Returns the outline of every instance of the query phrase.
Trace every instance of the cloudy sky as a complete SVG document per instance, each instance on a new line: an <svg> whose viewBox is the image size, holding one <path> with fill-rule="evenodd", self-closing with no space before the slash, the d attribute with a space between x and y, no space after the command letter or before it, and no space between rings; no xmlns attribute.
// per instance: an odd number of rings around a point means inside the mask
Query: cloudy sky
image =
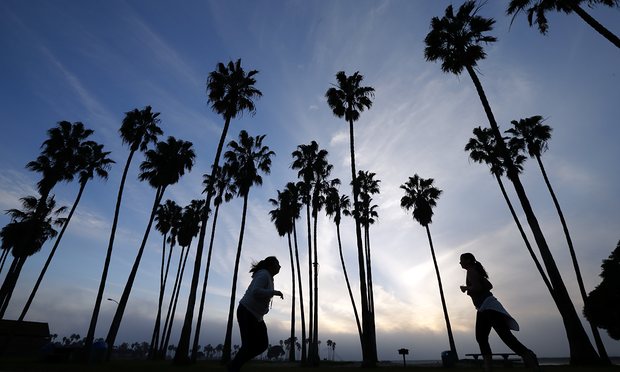
<svg viewBox="0 0 620 372"><path fill-rule="evenodd" d="M489 125L469 77L443 74L438 64L424 61L423 48L431 17L441 16L449 1L264 1L19 1L5 0L0 3L0 112L2 133L0 151L0 210L18 207L20 197L36 194L37 175L23 168L27 162L36 158L47 131L59 121L83 122L117 162L107 181L93 180L88 187L27 318L48 323L53 334L86 334L101 272L123 165L129 152L116 134L126 111L150 105L159 113L164 134L193 142L198 159L193 170L163 196L184 205L200 197L202 177L212 160L223 120L208 108L205 90L206 78L218 63L241 58L244 69L259 69L256 86L263 93L254 116L246 115L232 122L229 141L243 128L253 135L266 134L265 142L277 155L262 187L252 189L237 297L243 295L252 261L276 254L284 265L275 285L285 293L285 300L275 299L267 319L272 344L287 337L291 301L290 268L286 242L279 238L268 217L268 199L297 175L290 167L295 146L315 140L328 151L334 172L347 185L350 180L348 132L344 121L333 116L323 98L337 71L360 72L377 93L372 106L356 124L357 168L376 172L382 191L375 201L380 217L371 232L378 350L380 359L398 359L397 348L410 348L412 359L438 359L449 346L426 232L398 205L403 192L398 187L414 174L433 179L442 191L431 229L459 354L477 352L473 331L475 311L469 298L458 290L466 275L457 263L462 252L472 252L487 267L496 295L522 326L517 336L540 356L568 356L568 348L561 319L524 245L495 182L484 165L472 163L463 149L474 127ZM600 262L609 255L620 238L619 148L619 51L574 15L551 14L549 35L543 36L528 26L523 14L513 22L504 14L506 3L492 1L480 9L480 14L497 20L493 33L499 41L485 48L489 57L479 64L479 74L501 128L508 128L510 121L540 114L554 130L544 161L568 221L587 289L599 284ZM359 359L361 354L338 255L335 227L325 216L319 217L320 305L320 340L335 340L337 359ZM241 199L222 206L214 251L201 344L223 342L241 210ZM119 299L150 213L155 190L137 180L140 155L133 162L126 188L105 298ZM152 231L117 340L130 342L150 340L156 308L162 235ZM562 229L536 163L529 160L522 179L579 314L582 306ZM51 248L51 242L27 261L6 316L16 319ZM344 220L342 227L344 250L351 278L357 278L353 223ZM619 35L619 9L591 9L587 11ZM116 303L104 300L96 336L105 338ZM72 205L78 184L59 184L53 191L60 204ZM620 344L602 333L610 355L620 355ZM176 325L180 327L188 281L186 275ZM507 348L492 336L492 347L499 352ZM10 221L6 215L0 215L0 226ZM307 262L307 252L302 249L301 262Z"/></svg>

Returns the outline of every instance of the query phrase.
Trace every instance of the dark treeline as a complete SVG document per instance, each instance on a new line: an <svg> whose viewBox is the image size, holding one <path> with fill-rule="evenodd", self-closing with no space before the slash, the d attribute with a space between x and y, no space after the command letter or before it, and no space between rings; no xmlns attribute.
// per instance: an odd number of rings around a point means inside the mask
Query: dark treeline
<svg viewBox="0 0 620 372"><path fill-rule="evenodd" d="M233 318L238 271L248 219L251 189L263 185L263 177L269 175L275 153L268 147L268 136L240 131L236 139L227 141L229 128L242 113L254 114L262 92L256 87L258 70L245 71L239 60L218 64L208 77L206 87L208 105L224 122L210 168L203 177L203 194L184 206L163 197L193 167L196 156L192 143L171 136L164 139L159 116L150 106L125 112L118 135L128 149L118 190L115 210L90 323L85 339L73 335L59 344L83 347L88 352L104 341L109 359L112 350L129 350L154 360L173 356L175 364L188 364L204 356L229 361L239 345L232 345ZM553 131L541 114L513 120L507 129L500 128L480 79L481 63L487 56L483 47L498 40L491 34L495 21L480 15L481 7L469 0L456 9L448 5L443 16L432 18L423 53L428 62L439 62L443 72L459 76L465 71L471 80L488 121L488 127L477 127L465 148L472 160L489 166L531 256L564 324L572 364L610 363L597 327L605 328L616 339L618 324L602 310L600 293L613 293L613 262L617 262L617 250L603 266L603 283L589 295L584 285L570 231L542 159ZM355 125L363 125L361 113L372 108L375 89L364 85L362 73L339 71L324 94L327 106L336 118L343 119L349 131L350 177L334 178L328 152L312 139L307 144L291 145L291 177L269 201L273 208L269 213L278 235L286 239L290 260L292 296L290 337L278 345L289 361L300 360L303 365L316 366L320 363L319 318L320 297L318 219L323 212L334 221L343 276L357 328L364 367L377 364L371 229L379 217L379 206L373 203L373 197L380 193L380 180L374 171L356 169ZM94 178L106 179L114 162L103 146L92 139L94 132L80 122L61 121L49 130L38 157L25 166L39 176L36 195L23 196L21 208L8 210L10 222L1 229L0 271L5 275L0 290L0 318L4 318L26 259L40 251L46 242L54 240L51 250L18 320L24 320L82 197L88 195L86 185ZM139 166L139 180L148 183L154 190L148 221L112 321L104 340L95 340L100 309L105 292L127 175L137 153L145 157ZM203 326L205 302L219 209L236 197L243 199L226 330L222 343L216 347L199 345L200 334L211 331ZM520 178L527 158L535 159L561 222L579 289L594 340L593 346L582 324L551 250ZM162 252L156 313L150 343L115 344L153 224L162 237ZM426 230L444 315L451 358L458 359L430 226L442 190L435 186L435 180L414 174L403 177L401 206ZM511 0L506 13L514 17L524 11L531 26L534 22L543 34L548 30L547 13L553 11L576 14L619 48L618 38L583 11L583 4L619 7L618 0L569 0L541 1ZM355 242L358 280L349 277L343 253L341 222L343 217L353 217ZM58 183L78 181L79 188L71 209L56 205L53 190ZM513 186L526 220L523 225L506 190L506 181ZM185 275L190 279L186 309L176 309ZM184 314L179 340L170 340L176 314ZM334 359L335 342L327 340L327 348ZM307 250L308 262L300 262L300 251ZM193 242L195 261L187 262ZM530 242L525 231L528 226L535 240ZM360 294L352 293L356 283ZM295 324L299 310L301 324Z"/></svg>

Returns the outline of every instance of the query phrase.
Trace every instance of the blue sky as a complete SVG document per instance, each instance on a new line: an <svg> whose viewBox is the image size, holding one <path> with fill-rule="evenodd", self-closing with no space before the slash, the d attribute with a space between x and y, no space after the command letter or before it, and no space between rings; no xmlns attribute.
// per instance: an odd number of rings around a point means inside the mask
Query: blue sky
<svg viewBox="0 0 620 372"><path fill-rule="evenodd" d="M489 271L498 298L522 326L517 336L540 356L568 356L562 321L532 263L494 180L485 166L470 162L463 148L476 125L488 126L470 77L443 74L438 64L424 61L423 42L432 16L441 16L449 1L149 1L6 1L0 2L1 83L0 210L18 207L20 197L35 194L36 175L23 167L37 156L47 130L62 120L83 122L117 162L107 182L91 181L27 318L49 322L52 332L62 335L86 334L104 258L120 176L128 151L116 133L126 111L150 105L159 113L164 134L194 142L197 158L194 169L164 195L182 205L200 196L202 174L207 173L223 122L206 104L205 78L217 63L241 58L244 69L259 69L256 86L263 93L254 116L246 115L232 122L229 141L243 128L253 135L266 134L265 142L277 155L262 187L252 190L237 298L251 279L245 273L253 261L276 254L284 264L275 284L286 294L283 301L276 299L267 320L272 344L288 336L291 287L287 247L268 219L268 199L297 175L290 168L292 150L314 139L329 152L335 175L348 184L350 175L347 126L330 112L323 96L339 70L364 74L364 82L377 90L373 105L356 124L357 168L374 172L381 181L381 194L376 198L380 219L371 231L379 359L398 359L397 348L408 347L414 359L435 359L449 347L426 232L400 208L401 186L414 173L433 179L442 191L431 229L459 354L478 351L473 332L475 312L470 300L458 290L465 274L457 263L461 252L473 252ZM554 130L544 161L570 226L587 290L599 283L600 264L618 243L620 222L617 165L620 107L618 99L620 53L574 15L549 14L550 34L543 36L529 26L522 14L511 24L504 11L507 2L488 2L479 13L497 20L493 33L499 41L485 48L489 57L479 63L479 75L501 128L508 129L509 121L541 114ZM334 339L338 358L358 359L361 355L337 252L335 227L324 215L319 222L320 300L320 340ZM223 342L242 201L236 200L223 207L217 232L201 344ZM130 170L105 298L119 298L146 225L155 190L137 180L140 155ZM131 342L150 339L156 309L161 237L155 230L150 237L118 339ZM561 227L535 161L526 163L523 181L579 313L582 306ZM50 243L27 261L6 317L17 318L50 248ZM342 225L345 254L351 277L356 277L353 224L347 220ZM588 9L589 13L619 35L619 9ZM59 185L53 190L59 203L70 206L78 189L76 183ZM115 308L113 301L104 302L96 335L104 338ZM610 355L620 355L620 345L603 334ZM492 336L492 347L499 352L507 348ZM185 284L179 308L184 310ZM0 215L0 226L10 220Z"/></svg>

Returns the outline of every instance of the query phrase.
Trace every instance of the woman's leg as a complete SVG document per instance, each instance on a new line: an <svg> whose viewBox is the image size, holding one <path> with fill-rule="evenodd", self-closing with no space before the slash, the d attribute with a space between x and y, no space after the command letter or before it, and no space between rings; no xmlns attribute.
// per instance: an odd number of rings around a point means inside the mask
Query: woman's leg
<svg viewBox="0 0 620 372"><path fill-rule="evenodd" d="M491 320L489 316L488 311L481 311L477 312L476 321L475 331L476 335L476 341L478 342L480 349L484 362L484 367L485 371L491 371L492 363L492 354L489 342L489 336L492 326Z"/></svg>
<svg viewBox="0 0 620 372"><path fill-rule="evenodd" d="M234 358L228 366L228 371L236 372L240 370L241 366L264 351L267 347L268 343L266 326L264 322L257 320L255 316L246 309L243 305L239 305L237 309L237 317L239 325L241 337L241 346Z"/></svg>
<svg viewBox="0 0 620 372"><path fill-rule="evenodd" d="M522 357L524 364L528 367L538 367L538 363L536 355L518 340L511 331L508 325L508 320L506 315L495 311L490 311L490 318L492 321L492 325L500 338L512 351Z"/></svg>

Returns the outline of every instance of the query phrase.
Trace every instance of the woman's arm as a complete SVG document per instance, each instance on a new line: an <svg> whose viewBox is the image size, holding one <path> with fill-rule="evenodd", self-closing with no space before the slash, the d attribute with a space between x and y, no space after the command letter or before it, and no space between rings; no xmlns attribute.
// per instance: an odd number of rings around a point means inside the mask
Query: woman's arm
<svg viewBox="0 0 620 372"><path fill-rule="evenodd" d="M257 298L270 298L275 295L279 296L283 299L283 294L279 291L271 289L271 278L268 273L264 272L257 272L253 278L252 289L252 295Z"/></svg>

